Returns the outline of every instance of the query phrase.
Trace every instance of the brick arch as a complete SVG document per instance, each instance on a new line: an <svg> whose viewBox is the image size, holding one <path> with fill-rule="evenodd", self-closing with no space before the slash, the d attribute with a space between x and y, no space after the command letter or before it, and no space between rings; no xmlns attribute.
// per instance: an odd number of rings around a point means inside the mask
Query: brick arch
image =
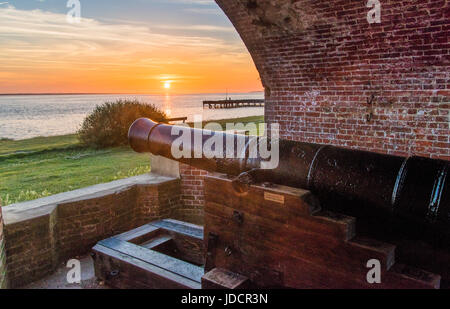
<svg viewBox="0 0 450 309"><path fill-rule="evenodd" d="M339 146L398 155L416 155L450 160L450 136L449 117L450 79L449 50L450 12L447 0L380 0L382 7L381 24L368 24L366 0L215 0L234 25L248 49L259 72L266 91L265 122L280 123L282 138ZM180 168L182 199L186 211L180 219L201 223L204 203L203 180L206 172L182 164Z"/></svg>
<svg viewBox="0 0 450 309"><path fill-rule="evenodd" d="M234 25L247 47L259 72L266 91L266 122L280 122L282 138L342 146L398 155L417 155L450 160L449 100L450 96L449 33L450 17L448 0L421 1L417 0L381 0L381 24L368 24L366 1L338 0L215 0Z"/></svg>

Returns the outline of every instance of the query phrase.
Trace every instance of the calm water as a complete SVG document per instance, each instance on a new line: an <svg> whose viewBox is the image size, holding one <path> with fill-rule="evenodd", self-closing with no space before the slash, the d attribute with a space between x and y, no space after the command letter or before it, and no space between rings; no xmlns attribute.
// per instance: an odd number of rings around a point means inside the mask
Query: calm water
<svg viewBox="0 0 450 309"><path fill-rule="evenodd" d="M263 108L244 108L223 110L219 109L215 110L203 109L202 100L217 100L226 98L224 94L202 94L200 95L172 95L168 96L150 95L22 95L0 96L0 138L22 139L40 136L50 136L74 133L80 126L85 116L93 110L95 106L107 101L114 101L118 99L136 99L142 102L155 104L172 117L188 117L188 121L193 121L194 115L202 115L204 120L209 120L260 115L264 113ZM263 99L263 93L252 93L250 94L230 94L231 99Z"/></svg>

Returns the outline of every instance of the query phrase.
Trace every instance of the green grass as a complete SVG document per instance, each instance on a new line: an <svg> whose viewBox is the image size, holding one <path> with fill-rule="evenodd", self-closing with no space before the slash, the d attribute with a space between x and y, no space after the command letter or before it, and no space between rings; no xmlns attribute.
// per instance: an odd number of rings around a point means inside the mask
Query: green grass
<svg viewBox="0 0 450 309"><path fill-rule="evenodd" d="M5 206L10 204L34 199L62 192L70 191L80 188L146 173L150 171L149 154L137 154L128 147L123 147L104 149L99 150L85 147L79 143L76 134L50 137L39 137L31 139L14 141L10 140L0 140L0 194L1 204ZM230 119L215 121L221 124L229 122L252 122L259 123L264 121L262 116Z"/></svg>
<svg viewBox="0 0 450 309"><path fill-rule="evenodd" d="M128 147L124 147L98 150L81 146L74 135L39 138L17 141L0 141L0 196L3 206L13 203L21 202L97 184L146 173L150 170L148 155L135 153Z"/></svg>
<svg viewBox="0 0 450 309"><path fill-rule="evenodd" d="M13 141L15 140L0 140L0 159L5 156L8 156L16 154L25 154L29 152L47 151L49 150L56 149L60 150L66 148L79 147L77 136L74 134L70 135L47 137L38 137L30 139Z"/></svg>

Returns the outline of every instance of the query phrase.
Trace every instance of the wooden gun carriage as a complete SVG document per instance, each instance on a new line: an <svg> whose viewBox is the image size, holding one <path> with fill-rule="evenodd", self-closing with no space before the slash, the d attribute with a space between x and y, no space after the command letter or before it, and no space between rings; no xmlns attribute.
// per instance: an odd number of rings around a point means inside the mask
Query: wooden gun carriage
<svg viewBox="0 0 450 309"><path fill-rule="evenodd" d="M448 287L450 278L449 232L450 228L450 189L449 162L415 157L403 158L326 146L279 140L280 163L274 170L261 170L261 157L250 158L246 149L244 156L239 158L236 149L236 159L224 159L207 156L184 158L174 158L170 148L176 138L170 125L155 123L148 119L139 119L129 128L130 145L138 152L149 152L196 166L212 172L205 180L205 206L204 227L173 220L162 220L101 242L94 249L97 276L116 287L182 288L429 288ZM220 132L213 132L225 141L231 139L231 135ZM246 147L252 142L252 137L243 136ZM194 145L187 150L194 155ZM195 129L183 128L191 133L195 133Z"/></svg>

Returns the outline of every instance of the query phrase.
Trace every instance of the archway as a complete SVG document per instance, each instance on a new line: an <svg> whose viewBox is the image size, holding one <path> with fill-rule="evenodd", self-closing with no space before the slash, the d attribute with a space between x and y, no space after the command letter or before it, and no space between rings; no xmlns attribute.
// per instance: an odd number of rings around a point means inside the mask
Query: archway
<svg viewBox="0 0 450 309"><path fill-rule="evenodd" d="M388 0L376 1L302 0L295 1L243 0L233 1L215 0L232 22L244 41L255 63L266 91L266 122L280 122L282 138L292 139L400 155L416 154L422 156L450 159L450 121L449 110L450 92L447 85L450 74L447 51L449 17L442 13L449 7L446 1L430 3L411 1L398 5L398 1ZM378 2L380 9L380 22L369 18Z"/></svg>

